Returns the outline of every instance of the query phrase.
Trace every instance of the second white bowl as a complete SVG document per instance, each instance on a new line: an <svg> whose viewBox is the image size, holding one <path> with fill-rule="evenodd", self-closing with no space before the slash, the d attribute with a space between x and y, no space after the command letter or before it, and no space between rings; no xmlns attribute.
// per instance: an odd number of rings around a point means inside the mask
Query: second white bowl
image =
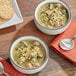
<svg viewBox="0 0 76 76"><path fill-rule="evenodd" d="M25 74L31 74L36 73L40 71L44 68L48 61L49 57L49 50L47 45L40 39L36 37L32 36L24 36L22 37L21 37L15 41L14 42L11 47L10 50L10 60L12 64L15 68L16 69L21 72ZM43 63L44 64L42 64L38 67L37 68L29 69L23 68L15 62L13 58L13 54L14 48L16 45L17 44L21 41L23 40L27 40L28 39L37 40L38 41L44 46L46 55L45 60Z"/></svg>
<svg viewBox="0 0 76 76"><path fill-rule="evenodd" d="M40 5L39 3L35 10L34 17L34 21L38 29L44 33L51 35L56 35L61 33L65 31L70 24L71 22L71 11L68 5L62 1L60 0L45 0L41 2L40 1ZM69 17L67 22L63 27L55 29L48 29L44 27L41 25L40 25L37 15L38 12L40 7L48 3L59 3L63 5L66 9L68 11L68 15Z"/></svg>

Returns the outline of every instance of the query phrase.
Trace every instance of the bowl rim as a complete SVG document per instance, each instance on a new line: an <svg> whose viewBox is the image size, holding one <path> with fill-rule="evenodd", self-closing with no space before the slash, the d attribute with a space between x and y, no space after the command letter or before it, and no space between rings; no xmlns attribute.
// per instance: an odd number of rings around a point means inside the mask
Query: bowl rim
<svg viewBox="0 0 76 76"><path fill-rule="evenodd" d="M18 38L11 44L10 51L10 59L12 60L13 64L16 64L14 65L22 69L27 70L35 70L41 67L48 61L49 57L49 49L46 43L41 39L35 36L23 36ZM45 49L46 55L45 59L41 65L35 68L30 68L32 69L26 68L24 68L18 64L14 61L13 56L11 56L11 51L13 54L12 49L13 45L16 45L16 41L21 42L17 40L21 39L24 38L29 38L27 37L31 38L35 38L34 41L35 39L39 40L39 42L43 45ZM25 39L23 39L23 40L24 40ZM13 47L13 49L14 49L14 48Z"/></svg>
<svg viewBox="0 0 76 76"><path fill-rule="evenodd" d="M34 19L40 27L44 29L47 29L47 30L58 30L64 28L66 26L71 23L72 16L71 16L71 10L70 7L63 1L62 0L54 0L58 2L54 2L53 0L44 0L44 1L42 1L36 7L34 12ZM47 3L59 3L62 4L66 9L68 11L68 16L69 16L68 20L64 26L55 29L50 29L43 26L39 22L37 17L37 12L36 12L37 11L37 8L40 8L41 7L40 4L42 4L43 2L47 2L42 5L43 6L44 4L47 4ZM65 7L65 6L67 6ZM66 7L68 7L66 8ZM62 4L63 3L63 4ZM63 4L64 4L64 5ZM65 5L65 6L64 6ZM68 9L67 9L68 8ZM39 10L39 9L38 10Z"/></svg>

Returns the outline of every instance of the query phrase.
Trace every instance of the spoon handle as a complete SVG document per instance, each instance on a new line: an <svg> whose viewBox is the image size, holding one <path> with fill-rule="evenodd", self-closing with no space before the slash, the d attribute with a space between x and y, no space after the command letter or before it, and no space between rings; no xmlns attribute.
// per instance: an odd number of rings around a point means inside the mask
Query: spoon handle
<svg viewBox="0 0 76 76"><path fill-rule="evenodd" d="M6 74L3 70L3 74L7 76L11 76L7 73Z"/></svg>
<svg viewBox="0 0 76 76"><path fill-rule="evenodd" d="M71 40L74 40L76 37L76 35L74 35Z"/></svg>
<svg viewBox="0 0 76 76"><path fill-rule="evenodd" d="M11 76L9 74L5 73L3 73L7 76Z"/></svg>

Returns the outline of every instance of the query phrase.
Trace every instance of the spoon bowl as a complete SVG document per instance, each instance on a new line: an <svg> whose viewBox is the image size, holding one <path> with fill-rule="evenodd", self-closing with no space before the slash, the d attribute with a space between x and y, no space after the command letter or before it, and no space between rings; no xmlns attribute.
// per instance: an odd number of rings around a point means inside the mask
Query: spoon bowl
<svg viewBox="0 0 76 76"><path fill-rule="evenodd" d="M70 39L63 39L62 41L61 39L60 46L63 50L71 50L74 46L74 41Z"/></svg>
<svg viewBox="0 0 76 76"><path fill-rule="evenodd" d="M71 50L74 46L74 40L76 37L76 35L75 35L70 39L65 39L61 40L60 45L60 47L64 50Z"/></svg>

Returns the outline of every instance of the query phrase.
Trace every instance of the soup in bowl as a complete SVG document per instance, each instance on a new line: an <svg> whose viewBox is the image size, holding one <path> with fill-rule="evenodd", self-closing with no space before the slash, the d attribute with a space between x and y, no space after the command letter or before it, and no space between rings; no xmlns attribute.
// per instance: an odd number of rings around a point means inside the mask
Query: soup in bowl
<svg viewBox="0 0 76 76"><path fill-rule="evenodd" d="M43 32L47 34L54 35L60 34L61 33L65 31L71 22L71 11L68 5L64 2L60 0L45 0L41 2L40 1L40 5L39 3L35 10L34 19L34 21L38 29Z"/></svg>
<svg viewBox="0 0 76 76"><path fill-rule="evenodd" d="M11 47L10 52L10 59L14 67L19 71L23 73L30 74L31 74L41 71L47 63L49 55L48 51L48 47L47 46L43 41L36 37L32 36L26 36L22 37L16 40Z"/></svg>
<svg viewBox="0 0 76 76"><path fill-rule="evenodd" d="M38 18L39 22L41 25L42 26L49 29L55 29L59 28L63 26L67 23L68 19L68 13L66 9L62 4L58 3L48 3L44 5L39 9L38 14Z"/></svg>

